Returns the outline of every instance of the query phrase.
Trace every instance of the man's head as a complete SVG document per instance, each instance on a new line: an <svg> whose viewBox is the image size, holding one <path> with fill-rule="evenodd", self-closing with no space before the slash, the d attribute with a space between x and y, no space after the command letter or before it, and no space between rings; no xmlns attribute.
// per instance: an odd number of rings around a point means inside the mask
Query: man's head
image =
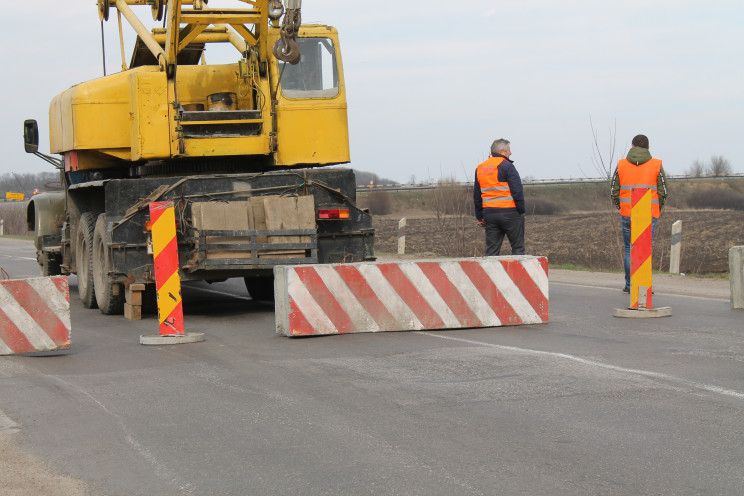
<svg viewBox="0 0 744 496"><path fill-rule="evenodd" d="M493 142L491 146L491 155L493 156L500 155L504 156L508 158L511 154L510 146L510 142L508 140L501 138L503 139L498 139Z"/></svg>
<svg viewBox="0 0 744 496"><path fill-rule="evenodd" d="M638 147L642 148L649 149L649 142L648 138L644 135L640 135L635 136L632 141L632 146L634 147Z"/></svg>

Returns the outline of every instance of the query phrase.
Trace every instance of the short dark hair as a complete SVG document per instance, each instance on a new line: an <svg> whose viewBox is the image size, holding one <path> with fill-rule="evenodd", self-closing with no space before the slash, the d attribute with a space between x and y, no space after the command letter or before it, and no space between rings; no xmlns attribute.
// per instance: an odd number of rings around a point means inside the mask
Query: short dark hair
<svg viewBox="0 0 744 496"><path fill-rule="evenodd" d="M638 134L640 135L635 136L632 141L632 145L638 147L648 149L649 147L649 142L648 138L644 135Z"/></svg>

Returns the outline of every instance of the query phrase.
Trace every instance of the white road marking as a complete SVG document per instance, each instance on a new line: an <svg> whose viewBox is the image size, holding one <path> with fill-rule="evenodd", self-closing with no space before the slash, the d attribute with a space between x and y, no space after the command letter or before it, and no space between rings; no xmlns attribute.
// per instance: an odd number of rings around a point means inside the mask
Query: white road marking
<svg viewBox="0 0 744 496"><path fill-rule="evenodd" d="M689 295L674 293L661 292L655 291L655 296L664 296L685 298L717 302L729 302L730 299L706 297L705 296ZM565 286L592 289L598 289L616 292L620 291L615 288L610 288L603 286L599 286L580 284L573 283L551 282L551 285Z"/></svg>
<svg viewBox="0 0 744 496"><path fill-rule="evenodd" d="M495 344L420 331L415 332L421 335L459 342L469 344L494 348L502 350L534 355L565 359L585 365L623 373L627 373L684 385L689 387L739 399L744 399L744 393L717 386L696 382L688 379L666 374L638 369L632 369L587 359L572 355L560 353L542 351Z"/></svg>
<svg viewBox="0 0 744 496"><path fill-rule="evenodd" d="M36 258L28 257L24 257L9 255L2 255L3 258L11 259L24 260L28 260L32 261L37 262L37 260Z"/></svg>

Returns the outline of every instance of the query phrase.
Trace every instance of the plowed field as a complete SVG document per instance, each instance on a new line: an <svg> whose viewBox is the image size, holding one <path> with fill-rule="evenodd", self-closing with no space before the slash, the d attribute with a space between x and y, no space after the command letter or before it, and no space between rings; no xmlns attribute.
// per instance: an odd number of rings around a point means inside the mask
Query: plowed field
<svg viewBox="0 0 744 496"><path fill-rule="evenodd" d="M556 266L571 265L599 270L622 270L622 242L619 214L594 212L544 216L527 215L525 230L525 241L528 254L547 256L550 264ZM668 271L672 222L682 220L681 272L703 274L728 272L728 251L733 246L744 245L744 211L687 210L664 211L658 223L654 242L653 265L654 270ZM485 242L485 232L475 224L475 218L450 217L441 219L431 218L407 218L406 253L424 256L483 256ZM398 218L375 217L376 238L375 247L377 253L397 253ZM510 254L509 243L505 239L501 255Z"/></svg>

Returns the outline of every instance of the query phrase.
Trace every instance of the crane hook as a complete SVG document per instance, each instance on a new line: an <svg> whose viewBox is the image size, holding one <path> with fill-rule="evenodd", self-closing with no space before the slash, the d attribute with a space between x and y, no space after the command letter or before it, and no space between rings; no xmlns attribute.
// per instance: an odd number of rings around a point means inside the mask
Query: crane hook
<svg viewBox="0 0 744 496"><path fill-rule="evenodd" d="M287 5L288 7L285 13L282 25L280 29L280 39L275 42L273 49L273 53L276 58L285 62L295 65L299 63L301 55L297 38L301 24L301 0L288 0Z"/></svg>

